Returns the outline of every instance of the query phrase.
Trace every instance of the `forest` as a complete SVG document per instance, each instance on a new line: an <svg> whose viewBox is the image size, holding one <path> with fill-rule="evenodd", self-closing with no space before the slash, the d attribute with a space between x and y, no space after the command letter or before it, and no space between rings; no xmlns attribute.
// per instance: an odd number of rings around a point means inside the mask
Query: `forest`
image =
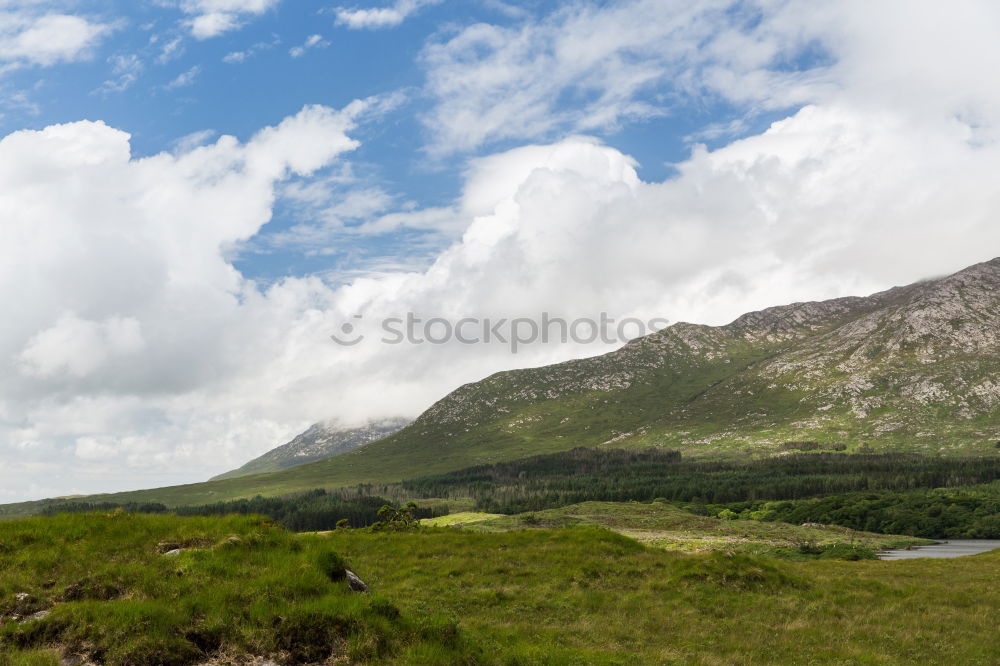
<svg viewBox="0 0 1000 666"><path fill-rule="evenodd" d="M379 511L385 506L398 507L414 499L413 519L431 518L448 513L448 501L489 513L514 514L558 508L587 501L636 502L666 501L701 515L769 521L839 525L865 531L935 538L1000 538L1000 459L882 454L790 453L770 458L742 461L685 460L679 452L664 449L636 450L578 448L564 452L487 465L386 485L360 485L347 489L318 490L278 497L260 497L195 506L169 508L163 504L53 503L44 510L46 515L120 510L132 513L174 513L181 516L263 515L295 532L325 531L341 527L365 528L380 522Z"/></svg>

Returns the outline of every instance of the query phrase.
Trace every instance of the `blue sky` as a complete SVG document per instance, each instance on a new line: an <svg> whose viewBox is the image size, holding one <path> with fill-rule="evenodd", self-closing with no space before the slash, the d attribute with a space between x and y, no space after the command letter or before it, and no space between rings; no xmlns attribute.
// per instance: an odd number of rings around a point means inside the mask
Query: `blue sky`
<svg viewBox="0 0 1000 666"><path fill-rule="evenodd" d="M577 0L573 2L395 0L349 3L284 0L0 0L0 300L9 314L0 326L0 501L195 482L240 465L322 420L355 426L373 418L416 415L456 387L499 371L600 354L624 342L499 344L383 344L372 334L353 347L334 345L330 333L355 320L365 333L389 317L595 319L599 316L722 324L745 312L784 303L866 293L945 273L1000 255L996 174L1000 168L1000 90L986 73L1000 69L1000 6L989 0L942 5L934 0Z"/></svg>
<svg viewBox="0 0 1000 666"><path fill-rule="evenodd" d="M447 206L461 194L462 175L470 158L515 147L525 140L557 139L573 128L559 122L546 131L486 141L441 155L428 154L435 137L420 117L434 113L434 101L425 88L428 66L423 56L427 48L479 23L512 29L542 19L565 3L438 2L419 7L397 25L355 29L337 17L338 4L273 1L263 12L240 14L236 27L209 37L192 35L191 15L175 2L90 2L64 4L75 14L108 28L76 61L52 67L23 66L4 77L5 99L0 133L86 119L99 119L130 134L133 157L174 150L185 137L200 136L205 143L227 133L243 140L312 103L341 109L354 99L399 95L391 110L360 126L353 135L362 142L352 156L356 188L378 187L404 208ZM687 157L695 140L713 145L733 139L734 133L703 137L701 130L740 119L746 123L734 134L747 134L764 128L776 113L749 111L712 95L697 97L680 95L666 82L643 89L640 95L659 105L655 113L587 128L585 133L609 142L638 161L641 178L658 182L674 172L671 165ZM272 222L234 258L243 275L267 282L291 275L322 273L333 279L347 279L370 265L393 260L416 267L425 265L453 238L413 231L354 240L348 248L322 248L334 254L315 255L316 247L271 247L266 239L297 223L296 209L278 204ZM582 96L596 94L578 89L555 92L556 110L573 108ZM380 3L362 3L345 9L386 7Z"/></svg>

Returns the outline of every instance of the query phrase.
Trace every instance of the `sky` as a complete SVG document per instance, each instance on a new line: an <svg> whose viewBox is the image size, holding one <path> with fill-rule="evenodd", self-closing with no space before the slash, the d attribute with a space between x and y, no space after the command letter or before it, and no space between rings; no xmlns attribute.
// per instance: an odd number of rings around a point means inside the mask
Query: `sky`
<svg viewBox="0 0 1000 666"><path fill-rule="evenodd" d="M863 294L952 272L1000 254L1000 86L1000 5L990 0L840 0L640 0L556 2L409 0L347 4L269 0L0 0L0 398L0 502L196 482L241 465L323 419L354 426L372 418L415 416L456 387L499 371L606 353L629 338L680 320L719 326L747 311L797 301ZM532 326L549 318L586 326L602 317L630 323L609 336L534 337ZM412 335L388 335L403 326L409 316Z"/></svg>

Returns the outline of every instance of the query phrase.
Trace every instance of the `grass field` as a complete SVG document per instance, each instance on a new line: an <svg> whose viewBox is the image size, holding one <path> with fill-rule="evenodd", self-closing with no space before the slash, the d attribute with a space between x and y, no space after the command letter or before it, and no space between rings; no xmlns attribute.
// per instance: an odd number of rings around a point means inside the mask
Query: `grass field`
<svg viewBox="0 0 1000 666"><path fill-rule="evenodd" d="M640 503L586 502L561 508L510 516L483 514L458 514L484 517L478 520L465 518L455 520L458 524L476 531L502 531L515 529L563 527L579 525L590 525L604 527L644 543L668 549L690 552L719 551L733 553L769 554L790 557L802 554L803 549L820 549L836 545L857 549L880 550L932 543L928 540L902 536L868 533L835 526L798 526L785 523L748 520L726 520L696 515L665 503Z"/></svg>
<svg viewBox="0 0 1000 666"><path fill-rule="evenodd" d="M505 517L502 514L496 514L466 511L463 511L433 518L424 519L420 521L422 525L430 527L438 527L461 526Z"/></svg>
<svg viewBox="0 0 1000 666"><path fill-rule="evenodd" d="M292 535L254 518L203 519L115 514L31 519L0 524L0 665L56 664L59 651L84 652L108 664L237 664L251 656L269 656L285 663L492 664L584 664L939 663L992 664L1000 660L995 630L1000 620L1000 553L950 560L914 560L898 562L788 561L726 553L686 554L652 547L596 526L481 532L450 528L425 528L412 532L338 531L323 535ZM327 574L338 568L332 553L340 554L372 589L372 594L355 594ZM160 553L174 544L185 548L176 556ZM43 609L49 615L20 623ZM627 514L621 524L636 525Z"/></svg>

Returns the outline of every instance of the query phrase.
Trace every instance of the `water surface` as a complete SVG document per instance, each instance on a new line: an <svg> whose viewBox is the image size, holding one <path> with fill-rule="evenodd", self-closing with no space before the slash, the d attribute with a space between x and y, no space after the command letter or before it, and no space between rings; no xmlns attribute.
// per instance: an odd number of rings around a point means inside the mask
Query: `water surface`
<svg viewBox="0 0 1000 666"><path fill-rule="evenodd" d="M890 550L879 554L879 558L883 560L893 560L919 558L951 558L977 554L994 550L1000 548L1000 540L968 540L955 539L940 542L933 545L915 547L908 550Z"/></svg>

